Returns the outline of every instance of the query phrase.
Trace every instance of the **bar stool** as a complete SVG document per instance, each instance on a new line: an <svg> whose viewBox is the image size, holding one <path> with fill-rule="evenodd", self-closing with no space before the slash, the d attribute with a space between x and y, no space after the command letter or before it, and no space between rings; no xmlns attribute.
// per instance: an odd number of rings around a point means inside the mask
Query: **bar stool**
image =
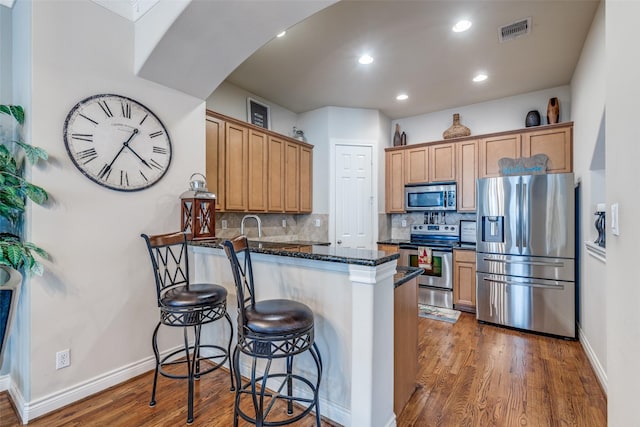
<svg viewBox="0 0 640 427"><path fill-rule="evenodd" d="M313 313L309 307L299 302L283 299L256 301L255 296L253 274L248 244L245 236L240 236L222 243L229 259L236 287L239 310L237 332L238 342L233 354L233 362L236 381L236 392L234 410L234 427L238 426L238 416L257 426L279 426L293 423L301 419L315 409L317 427L321 426L318 395L322 371L322 362L317 346L314 341L314 320ZM309 351L315 363L317 374L315 384L307 378L293 372L294 356ZM240 352L252 358L251 378L243 385L240 371ZM277 400L286 403L288 418L275 420L269 416ZM286 372L271 372L272 360L286 357ZM253 404L254 416L248 414L240 407L243 396L247 397ZM273 391L267 389L267 380L282 381L277 390ZM257 372L257 359L266 360L266 365L261 377ZM294 402L302 405L294 409ZM243 259L242 266L239 257ZM294 389L294 382L298 388Z"/></svg>
<svg viewBox="0 0 640 427"><path fill-rule="evenodd" d="M155 398L158 374L174 379L188 379L188 405L187 424L191 424L193 420L194 380L219 368L229 359L231 391L235 391L230 357L233 332L232 323L226 309L227 290L219 285L204 283L191 283L189 279L189 270L187 238L185 232L178 232L153 236L141 235L145 240L151 259L156 284L157 300L160 311L160 320L154 330L152 338L152 345L156 361L151 400L149 406L153 407L156 403ZM213 322L225 317L230 327L229 341L226 349L217 345L202 345L200 339L202 325ZM161 357L157 342L158 331L161 325L183 328L184 347ZM174 365L186 365L186 374L170 373L164 369ZM204 360L210 361L214 365L203 370L200 363ZM189 327L193 327L194 340L193 345L189 343ZM208 354L203 356L203 350Z"/></svg>

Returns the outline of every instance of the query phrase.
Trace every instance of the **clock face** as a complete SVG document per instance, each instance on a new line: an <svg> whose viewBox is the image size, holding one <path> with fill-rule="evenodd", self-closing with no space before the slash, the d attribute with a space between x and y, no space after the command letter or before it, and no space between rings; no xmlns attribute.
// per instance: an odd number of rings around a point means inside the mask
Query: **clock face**
<svg viewBox="0 0 640 427"><path fill-rule="evenodd" d="M72 161L83 174L93 181L108 188L121 191L136 191L144 189L158 182L165 174L170 164L172 153L170 138L164 126L155 114L137 101L123 96L110 94L101 94L84 99L71 109L65 121L64 130L64 142Z"/></svg>

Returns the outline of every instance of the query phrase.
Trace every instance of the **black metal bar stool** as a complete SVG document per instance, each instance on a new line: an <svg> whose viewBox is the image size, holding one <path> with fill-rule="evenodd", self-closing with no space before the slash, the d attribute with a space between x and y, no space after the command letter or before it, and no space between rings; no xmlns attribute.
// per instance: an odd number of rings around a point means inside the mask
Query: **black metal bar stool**
<svg viewBox="0 0 640 427"><path fill-rule="evenodd" d="M315 409L317 427L321 426L318 395L322 371L322 362L317 346L314 341L314 320L313 313L309 307L299 302L283 299L256 301L255 296L253 274L248 244L245 236L240 236L230 240L224 241L223 245L230 262L236 287L239 308L237 332L238 342L233 354L233 362L236 381L236 393L234 409L234 426L238 426L238 416L258 426L279 426L293 423L301 419ZM309 379L293 372L293 357L308 350L316 365L317 373L315 383ZM244 385L239 366L240 353L250 356L252 360L251 378ZM271 372L272 360L286 357L286 372ZM274 405L279 401L285 403L288 417L274 419ZM255 412L253 416L246 413L241 407L243 397L251 401ZM277 390L267 390L267 382L270 378L282 381ZM257 374L257 359L266 360L266 366L262 375ZM294 390L294 383L298 388Z"/></svg>
<svg viewBox="0 0 640 427"><path fill-rule="evenodd" d="M231 391L235 391L233 378L232 365L230 360L233 326L226 309L227 290L222 286L206 283L191 283L189 279L189 270L187 238L185 232L179 232L152 236L141 234L146 242L152 263L156 285L158 305L160 309L160 320L154 330L152 340L156 363L150 406L155 406L156 402L155 398L158 374L174 379L188 379L188 407L187 424L191 424L193 420L194 380L219 368L229 359ZM221 319L225 317L231 329L227 349L217 345L202 345L200 339L202 325ZM158 331L161 325L183 328L184 347L161 357L157 342ZM174 365L186 365L186 373L171 373L164 369ZM214 365L203 370L200 363L205 359ZM193 344L189 343L189 328L193 326ZM207 354L203 356L203 349Z"/></svg>

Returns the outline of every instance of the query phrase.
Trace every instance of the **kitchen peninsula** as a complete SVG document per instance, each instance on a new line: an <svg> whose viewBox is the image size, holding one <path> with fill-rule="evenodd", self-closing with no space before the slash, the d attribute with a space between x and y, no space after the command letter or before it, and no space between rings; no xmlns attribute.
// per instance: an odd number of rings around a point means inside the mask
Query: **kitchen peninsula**
<svg viewBox="0 0 640 427"><path fill-rule="evenodd" d="M311 307L315 316L315 337L323 362L323 374L320 392L320 409L323 416L346 426L394 426L395 422L393 389L394 382L394 279L398 255L371 250L312 245L261 245L253 241L250 246L257 299L287 298L299 301ZM228 309L235 323L237 302L234 283L226 256L220 245L221 239L192 242L194 266L194 280L209 281L225 286L229 292ZM307 355L303 355L294 368L310 376L314 375L313 360ZM203 339L224 342L224 330L212 324L204 333ZM248 373L248 366L243 365L242 370ZM410 271L405 280L412 278Z"/></svg>

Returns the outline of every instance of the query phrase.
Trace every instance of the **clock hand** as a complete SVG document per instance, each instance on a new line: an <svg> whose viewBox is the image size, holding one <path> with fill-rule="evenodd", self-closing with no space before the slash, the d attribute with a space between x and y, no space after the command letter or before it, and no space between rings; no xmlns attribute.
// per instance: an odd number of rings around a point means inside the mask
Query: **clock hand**
<svg viewBox="0 0 640 427"><path fill-rule="evenodd" d="M101 173L101 177L108 174L110 171L112 166L116 160L120 155L124 149L138 132L138 129L133 129L133 131L129 138L125 142L124 141L122 146L118 152L114 157L110 163L106 167L102 169Z"/></svg>
<svg viewBox="0 0 640 427"><path fill-rule="evenodd" d="M152 168L151 165L149 165L147 161L142 158L129 144L126 144L127 147L144 165L151 169Z"/></svg>

